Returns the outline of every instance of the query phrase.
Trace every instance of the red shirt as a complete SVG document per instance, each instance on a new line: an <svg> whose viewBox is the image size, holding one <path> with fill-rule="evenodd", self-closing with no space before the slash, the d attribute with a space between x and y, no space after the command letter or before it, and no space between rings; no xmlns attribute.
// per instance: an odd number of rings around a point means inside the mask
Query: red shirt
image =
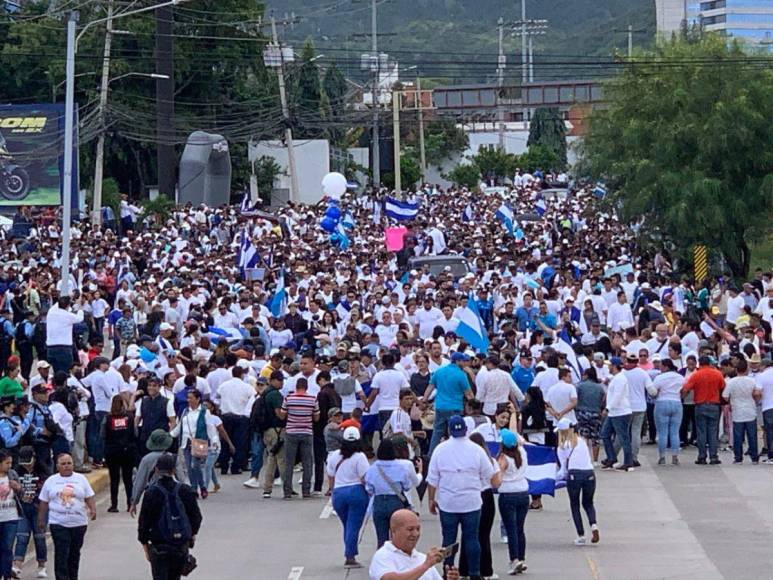
<svg viewBox="0 0 773 580"><path fill-rule="evenodd" d="M702 366L689 376L683 387L684 391L694 390L694 400L695 404L711 403L720 404L720 395L725 385L724 377L720 371L710 366Z"/></svg>

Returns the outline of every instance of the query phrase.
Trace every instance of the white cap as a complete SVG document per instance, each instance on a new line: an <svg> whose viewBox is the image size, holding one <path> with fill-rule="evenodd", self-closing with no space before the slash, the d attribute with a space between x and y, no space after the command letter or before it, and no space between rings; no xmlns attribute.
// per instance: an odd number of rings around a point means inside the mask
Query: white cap
<svg viewBox="0 0 773 580"><path fill-rule="evenodd" d="M170 324L166 322L160 324L159 329L161 331L169 331L174 329L174 327Z"/></svg>
<svg viewBox="0 0 773 580"><path fill-rule="evenodd" d="M360 432L358 428L353 426L350 426L345 429L343 433L343 440L348 441L356 441L360 440Z"/></svg>

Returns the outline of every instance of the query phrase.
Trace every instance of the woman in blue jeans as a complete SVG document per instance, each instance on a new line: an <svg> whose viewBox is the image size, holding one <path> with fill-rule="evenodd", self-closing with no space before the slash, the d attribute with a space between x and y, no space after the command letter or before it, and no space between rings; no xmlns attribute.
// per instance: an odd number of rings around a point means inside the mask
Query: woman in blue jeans
<svg viewBox="0 0 773 580"><path fill-rule="evenodd" d="M508 573L512 575L524 572L527 568L525 561L526 540L524 527L529 508L528 482L526 478L526 469L528 465L528 460L523 444L516 433L508 429L500 429L501 438L500 451L497 460L502 479L499 489L499 511L506 530L510 565Z"/></svg>
<svg viewBox="0 0 773 580"><path fill-rule="evenodd" d="M180 445L183 449L190 486L199 491L201 499L207 499L208 491L205 485L204 473L207 457L196 457L193 452L193 439L206 440L211 446L217 437L217 431L210 413L202 403L202 396L200 391L194 388L188 391L187 396L188 406L181 416L179 421L170 433L174 437L181 435Z"/></svg>
<svg viewBox="0 0 773 580"><path fill-rule="evenodd" d="M349 569L363 567L356 559L358 552L358 538L366 513L369 502L369 496L363 483L363 479L370 466L365 455L361 450L359 430L352 425L344 430L341 449L332 452L328 457L326 467L327 475L334 480L332 499L332 505L343 525L343 531L345 563L344 568Z"/></svg>
<svg viewBox="0 0 773 580"><path fill-rule="evenodd" d="M662 372L653 381L652 385L648 389L649 394L655 398L654 416L656 426L659 457L658 465L665 465L667 448L671 450L672 465L679 465L679 457L680 441L679 432L682 420L683 410L681 391L685 380L683 376L677 372L673 362L666 358L661 363Z"/></svg>
<svg viewBox="0 0 773 580"><path fill-rule="evenodd" d="M21 511L16 537L13 571L20 577L21 569L26 556L30 536L34 537L35 552L38 568L38 577L44 577L47 557L46 533L38 528L37 515L37 509L40 490L46 477L46 471L44 467L39 467L36 461L33 446L25 446L20 449L19 465L16 470L21 484L21 491L19 495Z"/></svg>
<svg viewBox="0 0 773 580"><path fill-rule="evenodd" d="M7 579L12 577L13 555L13 546L19 522L19 499L18 494L23 491L17 474L12 469L12 456L4 451L0 451L0 577Z"/></svg>
<svg viewBox="0 0 773 580"><path fill-rule="evenodd" d="M377 547L380 548L389 538L389 524L392 514L398 510L411 507L409 498L411 489L418 484L418 478L414 468L409 461L397 460L397 455L393 441L389 438L382 441L377 450L377 461L369 467L364 477L366 491L373 497L373 503L372 516L377 538Z"/></svg>

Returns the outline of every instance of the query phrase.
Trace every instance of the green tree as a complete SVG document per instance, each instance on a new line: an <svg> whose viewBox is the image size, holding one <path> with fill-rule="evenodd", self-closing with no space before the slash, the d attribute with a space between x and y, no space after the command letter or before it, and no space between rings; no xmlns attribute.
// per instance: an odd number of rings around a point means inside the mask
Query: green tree
<svg viewBox="0 0 773 580"><path fill-rule="evenodd" d="M769 231L773 209L773 98L773 58L767 54L748 56L736 43L728 44L726 38L709 35L690 43L674 39L652 52L634 58L632 65L604 87L608 108L594 112L582 152L592 177L605 179L614 202L618 202L624 219L643 219L642 232L673 246L685 256L694 244L703 244L721 253L735 276L746 277L750 265L750 240L761 231Z"/></svg>
<svg viewBox="0 0 773 580"><path fill-rule="evenodd" d="M533 172L537 169L548 170L557 168L561 166L558 155L555 151L545 145L539 144L530 145L527 151L518 157L518 165L521 169Z"/></svg>
<svg viewBox="0 0 773 580"><path fill-rule="evenodd" d="M294 133L299 138L310 139L322 137L324 133L320 123L323 111L322 100L322 86L320 81L319 70L315 60L315 50L311 40L307 40L301 53L300 64L296 72L297 80L295 84L293 97L294 107Z"/></svg>
<svg viewBox="0 0 773 580"><path fill-rule="evenodd" d="M461 163L455 167L446 175L444 177L458 186L465 187L469 189L476 187L479 183L481 178L481 173L477 166L473 163Z"/></svg>
<svg viewBox="0 0 773 580"><path fill-rule="evenodd" d="M346 79L338 66L334 63L326 70L323 82L323 88L329 110L329 118L330 124L327 130L327 134L332 144L340 146L344 140L346 129L342 124L345 120L347 105L346 99L347 91Z"/></svg>
<svg viewBox="0 0 773 580"><path fill-rule="evenodd" d="M407 190L413 187L421 178L421 169L416 150L411 147L406 147L401 153L400 164L401 188ZM391 188L395 186L394 172L386 172L383 177L384 185Z"/></svg>
<svg viewBox="0 0 773 580"><path fill-rule="evenodd" d="M425 129L425 151L426 159L428 164L439 164L451 157L466 150L469 145L469 138L462 128L458 128L455 122L450 120L435 120L426 124Z"/></svg>
<svg viewBox="0 0 773 580"><path fill-rule="evenodd" d="M516 168L518 159L515 155L508 153L497 147L481 147L476 155L472 156L472 161L477 167L484 179L493 178L500 181L507 177L512 176Z"/></svg>
<svg viewBox="0 0 773 580"><path fill-rule="evenodd" d="M527 147L541 146L555 154L555 159L551 160L552 166L539 166L532 169L540 168L546 171L553 170L563 170L567 163L567 147L565 122L558 108L552 107L537 108L529 124L529 134L527 142Z"/></svg>
<svg viewBox="0 0 773 580"><path fill-rule="evenodd" d="M270 204L271 200L271 194L273 190L275 177L281 173L281 168L272 157L262 156L255 161L254 167L257 183L259 195L266 205Z"/></svg>

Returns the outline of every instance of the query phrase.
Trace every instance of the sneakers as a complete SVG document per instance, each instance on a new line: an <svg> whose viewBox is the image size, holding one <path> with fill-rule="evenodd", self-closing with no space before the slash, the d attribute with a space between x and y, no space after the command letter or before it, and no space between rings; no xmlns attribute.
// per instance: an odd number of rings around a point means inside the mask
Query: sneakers
<svg viewBox="0 0 773 580"><path fill-rule="evenodd" d="M579 537L573 541L574 545L579 546L583 546L587 545L587 541L585 537L581 536Z"/></svg>
<svg viewBox="0 0 773 580"><path fill-rule="evenodd" d="M718 465L722 463L720 459L718 458L714 458L709 461L710 466L711 465Z"/></svg>
<svg viewBox="0 0 773 580"><path fill-rule="evenodd" d="M320 491L313 491L311 495L314 497L322 497L322 492Z"/></svg>
<svg viewBox="0 0 773 580"><path fill-rule="evenodd" d="M629 465L621 464L621 465L614 469L618 470L616 471L629 472L633 472L635 468L631 465Z"/></svg>
<svg viewBox="0 0 773 580"><path fill-rule="evenodd" d="M359 563L356 559L352 558L348 559L346 559L344 566L345 569L359 569L363 567L361 563Z"/></svg>
<svg viewBox="0 0 773 580"><path fill-rule="evenodd" d="M632 465L634 467L641 467L641 465L639 461L637 460L635 460Z"/></svg>
<svg viewBox="0 0 773 580"><path fill-rule="evenodd" d="M22 571L18 568L16 567L12 567L12 577L15 578L21 578Z"/></svg>
<svg viewBox="0 0 773 580"><path fill-rule="evenodd" d="M592 531L592 537L591 541L594 545L595 544L599 543L600 539L600 533L597 525L593 524L591 527Z"/></svg>
<svg viewBox="0 0 773 580"><path fill-rule="evenodd" d="M254 477L250 477L247 481L243 482L243 486L246 487L256 489L260 487L259 481L258 478Z"/></svg>
<svg viewBox="0 0 773 580"><path fill-rule="evenodd" d="M263 498L266 499L270 499L271 497L271 492L269 491L264 491L263 494Z"/></svg>
<svg viewBox="0 0 773 580"><path fill-rule="evenodd" d="M38 578L46 578L48 577L47 572L45 567L43 567L38 569L36 576Z"/></svg>
<svg viewBox="0 0 773 580"><path fill-rule="evenodd" d="M658 461L658 465L664 465L666 464L666 460L664 456L661 456Z"/></svg>
<svg viewBox="0 0 773 580"><path fill-rule="evenodd" d="M602 469L605 470L610 470L614 468L614 461L609 460L605 460L601 462Z"/></svg>
<svg viewBox="0 0 773 580"><path fill-rule="evenodd" d="M511 562L508 571L508 575L515 575L524 572L527 568L525 562L516 559Z"/></svg>

